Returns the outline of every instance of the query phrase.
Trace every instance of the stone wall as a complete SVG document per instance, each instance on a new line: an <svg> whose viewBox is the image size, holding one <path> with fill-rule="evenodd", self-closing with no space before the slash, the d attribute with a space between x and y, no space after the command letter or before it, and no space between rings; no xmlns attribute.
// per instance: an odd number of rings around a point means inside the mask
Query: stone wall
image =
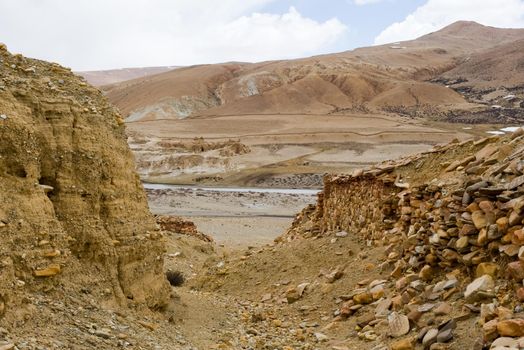
<svg viewBox="0 0 524 350"><path fill-rule="evenodd" d="M392 181L387 179L382 179L372 175L360 176L356 177L339 175L331 175L324 178L324 189L320 194L316 205L307 208L297 216L292 226L284 236L287 240L305 236L330 233L336 231L346 231L351 234L356 235L364 240L374 240L382 238L382 233L394 223L398 215L396 208L395 196L399 191Z"/></svg>
<svg viewBox="0 0 524 350"><path fill-rule="evenodd" d="M426 268L448 270L458 267L480 275L488 272L493 276L521 282L524 277L524 129L508 137L498 137L449 145L438 150L350 175L327 176L316 206L307 207L296 218L291 228L279 240L287 240L345 231L371 244L387 246L388 263L395 263L393 274L398 275L408 269L416 271ZM425 172L431 180L410 184L399 181L400 177L408 179L419 176ZM453 150L453 156L448 159L444 157Z"/></svg>

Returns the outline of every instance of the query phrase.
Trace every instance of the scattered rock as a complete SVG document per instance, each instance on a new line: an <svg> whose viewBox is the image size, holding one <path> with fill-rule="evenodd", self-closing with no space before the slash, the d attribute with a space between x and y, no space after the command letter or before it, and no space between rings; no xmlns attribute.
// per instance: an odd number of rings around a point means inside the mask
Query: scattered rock
<svg viewBox="0 0 524 350"><path fill-rule="evenodd" d="M427 331L422 340L422 343L424 347L429 347L429 346L437 341L437 337L439 332L438 329L434 328L432 328Z"/></svg>
<svg viewBox="0 0 524 350"><path fill-rule="evenodd" d="M391 346L391 350L411 350L415 349L414 344L414 339L412 338L407 338L399 340L398 340L392 343Z"/></svg>
<svg viewBox="0 0 524 350"><path fill-rule="evenodd" d="M407 316L399 314L396 312L392 312L388 317L388 321L389 325L390 335L395 338L400 337L408 333L410 329L409 320Z"/></svg>
<svg viewBox="0 0 524 350"><path fill-rule="evenodd" d="M486 296L482 292L486 292L492 289L495 285L493 279L490 275L484 275L479 277L467 286L464 295L467 301L475 301L482 298Z"/></svg>
<svg viewBox="0 0 524 350"><path fill-rule="evenodd" d="M33 273L36 277L48 277L56 275L60 273L61 269L60 265L58 264L50 264L47 268L35 270Z"/></svg>

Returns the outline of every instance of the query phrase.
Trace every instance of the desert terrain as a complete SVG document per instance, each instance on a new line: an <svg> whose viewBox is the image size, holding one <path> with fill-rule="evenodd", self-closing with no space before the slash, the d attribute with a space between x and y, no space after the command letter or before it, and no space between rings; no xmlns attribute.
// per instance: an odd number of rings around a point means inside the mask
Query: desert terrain
<svg viewBox="0 0 524 350"><path fill-rule="evenodd" d="M460 22L417 40L298 60L255 63L231 63L180 68L163 72L141 72L142 77L95 88L82 77L57 64L12 54L0 43L0 323L0 350L80 349L267 350L435 350L472 349L508 350L524 348L524 165L523 90L519 75L504 73L507 78L491 79L508 67L520 68L522 30L490 28L469 22Z"/></svg>

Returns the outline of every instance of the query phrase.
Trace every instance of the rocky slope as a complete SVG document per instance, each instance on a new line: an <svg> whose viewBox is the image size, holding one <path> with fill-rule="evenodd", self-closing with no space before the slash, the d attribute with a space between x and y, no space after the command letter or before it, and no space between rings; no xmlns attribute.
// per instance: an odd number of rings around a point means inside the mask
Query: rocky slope
<svg viewBox="0 0 524 350"><path fill-rule="evenodd" d="M246 344L262 349L264 345L285 349L423 349L516 349L524 346L524 252L522 234L524 211L524 128L509 136L479 139L437 147L431 151L355 172L351 175L332 175L325 178L325 184L316 206L307 207L296 219L293 225L273 246L245 251L241 256L231 256L210 262L196 284L200 289L217 291L244 300Z"/></svg>
<svg viewBox="0 0 524 350"><path fill-rule="evenodd" d="M125 141L123 120L115 109L97 89L91 87L69 70L58 65L10 54L4 45L0 45L0 281L0 336L17 342L19 348L34 348L37 335L45 332L48 340L54 338L58 348L85 348L111 337L111 330L83 325L80 320L102 308L113 309L132 307L137 310L160 310L168 305L170 289L163 273L164 241L149 210L141 184L134 170L133 157ZM1 349L11 349L8 344Z"/></svg>

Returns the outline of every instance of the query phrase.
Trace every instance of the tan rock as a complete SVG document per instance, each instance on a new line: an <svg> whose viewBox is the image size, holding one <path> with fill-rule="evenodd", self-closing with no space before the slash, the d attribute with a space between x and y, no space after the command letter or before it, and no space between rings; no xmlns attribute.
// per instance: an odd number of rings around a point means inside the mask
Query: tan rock
<svg viewBox="0 0 524 350"><path fill-rule="evenodd" d="M410 329L409 320L407 316L399 314L396 312L392 312L388 317L389 328L390 330L390 335L393 337L400 337L408 333Z"/></svg>
<svg viewBox="0 0 524 350"><path fill-rule="evenodd" d="M491 156L497 152L499 148L499 146L495 144L489 144L487 145L475 154L476 159L479 160L483 160Z"/></svg>
<svg viewBox="0 0 524 350"><path fill-rule="evenodd" d="M498 336L498 329L497 331L498 319L494 319L487 322L482 326L483 330L483 337L484 341L488 342L493 340L497 338Z"/></svg>
<svg viewBox="0 0 524 350"><path fill-rule="evenodd" d="M524 287L521 287L517 289L516 294L517 298L520 302L524 302Z"/></svg>
<svg viewBox="0 0 524 350"><path fill-rule="evenodd" d="M514 279L521 281L524 279L524 262L520 261L516 261L508 264L506 270L509 276Z"/></svg>
<svg viewBox="0 0 524 350"><path fill-rule="evenodd" d="M509 227L509 219L506 217L502 217L498 219L497 219L496 223L500 232L502 233L506 233Z"/></svg>
<svg viewBox="0 0 524 350"><path fill-rule="evenodd" d="M46 257L51 258L56 257L61 255L61 251L57 249L52 249L54 250L50 250L43 253L44 257Z"/></svg>
<svg viewBox="0 0 524 350"><path fill-rule="evenodd" d="M496 349L497 347L501 347L505 349L510 348L518 348L519 346L518 341L515 339L508 337L500 337L493 341L491 345L491 349Z"/></svg>
<svg viewBox="0 0 524 350"><path fill-rule="evenodd" d="M441 302L443 303L439 303L434 309L433 312L438 316L450 314L452 310L451 305L447 302Z"/></svg>
<svg viewBox="0 0 524 350"><path fill-rule="evenodd" d="M465 248L468 247L469 243L469 238L466 236L462 236L456 241L455 245L456 249L460 250Z"/></svg>
<svg viewBox="0 0 524 350"><path fill-rule="evenodd" d="M496 309L495 304L491 303L487 303L489 304L481 304L480 311L480 318L479 322L481 325L497 317Z"/></svg>
<svg viewBox="0 0 524 350"><path fill-rule="evenodd" d="M434 272L431 266L427 265L426 265L420 270L419 274L419 278L423 280L424 281L430 281L433 279L434 273Z"/></svg>
<svg viewBox="0 0 524 350"><path fill-rule="evenodd" d="M461 231L461 235L467 236L476 234L478 231L475 226L468 224L466 224L462 226Z"/></svg>
<svg viewBox="0 0 524 350"><path fill-rule="evenodd" d="M515 337L520 337L524 336L524 319L511 319L507 320L504 320L497 323L497 329L498 333L502 336Z"/></svg>
<svg viewBox="0 0 524 350"><path fill-rule="evenodd" d="M480 209L487 215L491 213L495 210L495 208L494 204L490 201L481 201L478 206L479 206Z"/></svg>
<svg viewBox="0 0 524 350"><path fill-rule="evenodd" d="M509 225L510 227L513 226L520 224L522 222L523 216L519 213L515 211L512 211L510 214L508 221L509 221Z"/></svg>
<svg viewBox="0 0 524 350"><path fill-rule="evenodd" d="M511 236L511 241L514 245L518 245L519 246L524 245L524 230L520 229L515 231L514 231Z"/></svg>
<svg viewBox="0 0 524 350"><path fill-rule="evenodd" d="M494 278L496 277L498 272L500 268L498 264L490 262L483 262L485 263L481 263L477 266L475 274L477 278L482 276L484 275L488 275Z"/></svg>
<svg viewBox="0 0 524 350"><path fill-rule="evenodd" d="M498 306L496 309L496 311L498 318L499 321L512 319L513 318L513 314L512 310L502 306Z"/></svg>
<svg viewBox="0 0 524 350"><path fill-rule="evenodd" d="M511 244L507 245L499 246L499 251L505 254L510 257L514 257L518 256L518 251L519 253L520 247L517 245L514 244Z"/></svg>
<svg viewBox="0 0 524 350"><path fill-rule="evenodd" d="M357 304L363 304L363 305L372 303L373 301L373 297L371 293L369 292L364 292L358 294L353 297L353 301Z"/></svg>
<svg viewBox="0 0 524 350"><path fill-rule="evenodd" d="M372 296L373 300L378 300L382 298L385 294L385 290L383 285L377 285L370 289L370 292Z"/></svg>
<svg viewBox="0 0 524 350"><path fill-rule="evenodd" d="M59 264L50 264L47 268L35 270L33 273L35 277L48 277L56 275L60 273L61 269L61 268Z"/></svg>
<svg viewBox="0 0 524 350"><path fill-rule="evenodd" d="M295 287L290 287L292 288L287 289L285 294L288 304L291 304L299 300L300 299L300 295L298 291Z"/></svg>
<svg viewBox="0 0 524 350"><path fill-rule="evenodd" d="M466 291L464 293L466 300L473 301L477 299L479 292L483 292L487 291L491 289L495 286L493 278L489 275L484 275L477 278L466 287Z"/></svg>
<svg viewBox="0 0 524 350"><path fill-rule="evenodd" d="M387 316L389 308L390 308L392 304L392 300L389 298L385 298L381 300L376 304L375 313L376 317L378 317Z"/></svg>
<svg viewBox="0 0 524 350"><path fill-rule="evenodd" d="M480 210L478 210L472 213L472 220L476 229L480 229L479 230L486 227L488 223L486 216L484 212Z"/></svg>
<svg viewBox="0 0 524 350"><path fill-rule="evenodd" d="M477 240L477 244L480 246L483 246L487 244L488 242L488 232L486 228L482 228L479 233Z"/></svg>
<svg viewBox="0 0 524 350"><path fill-rule="evenodd" d="M411 350L415 349L415 342L413 338L405 338L396 341L391 344L391 350Z"/></svg>
<svg viewBox="0 0 524 350"><path fill-rule="evenodd" d="M341 267L337 267L329 273L324 276L327 278L328 283L332 283L341 278L344 274L343 268Z"/></svg>

